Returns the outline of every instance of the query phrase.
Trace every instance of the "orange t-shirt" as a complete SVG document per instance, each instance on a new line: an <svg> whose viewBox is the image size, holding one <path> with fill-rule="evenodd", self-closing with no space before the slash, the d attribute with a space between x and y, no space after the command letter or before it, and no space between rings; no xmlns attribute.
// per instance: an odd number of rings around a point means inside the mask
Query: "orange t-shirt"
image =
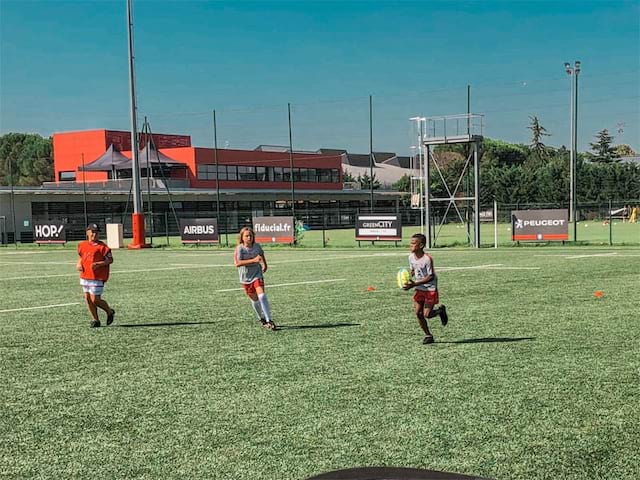
<svg viewBox="0 0 640 480"><path fill-rule="evenodd" d="M108 258L112 258L111 250L106 244L101 241L94 242L88 241L83 241L78 244L78 253L81 258L81 264L83 269L80 274L80 278L88 280L96 280L107 281L109 276L109 265L97 268L96 270L92 269L92 264L95 262L101 262Z"/></svg>

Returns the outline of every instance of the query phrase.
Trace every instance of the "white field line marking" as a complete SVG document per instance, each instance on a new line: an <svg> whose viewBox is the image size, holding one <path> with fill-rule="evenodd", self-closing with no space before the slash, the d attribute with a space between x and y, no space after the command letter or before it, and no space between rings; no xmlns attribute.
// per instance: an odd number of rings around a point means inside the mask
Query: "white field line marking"
<svg viewBox="0 0 640 480"><path fill-rule="evenodd" d="M618 254L615 252L611 252L609 253L588 254L567 256L566 258L569 259L577 259L595 257L610 257L615 256Z"/></svg>
<svg viewBox="0 0 640 480"><path fill-rule="evenodd" d="M274 288L288 286L304 285L313 284L323 283L336 282L346 281L346 279L331 279L311 281L299 282L288 283L271 285L270 283L267 288ZM241 291L244 289L242 287L238 288L226 289L214 290L213 293L228 292L237 291Z"/></svg>
<svg viewBox="0 0 640 480"><path fill-rule="evenodd" d="M76 276L79 274L77 273L66 273L64 274L42 275L33 276L13 277L3 278L5 277L0 277L0 281L22 280L27 279L41 279L59 277Z"/></svg>
<svg viewBox="0 0 640 480"><path fill-rule="evenodd" d="M286 260L278 260L268 261L268 266L290 263L321 262L328 260L336 260L351 259L373 257L400 256L409 256L405 253L383 253L379 254L366 254L343 256L330 256L314 258ZM199 265L180 263L171 263L172 266L191 267L210 267L235 266L231 263L222 265L218 264Z"/></svg>
<svg viewBox="0 0 640 480"><path fill-rule="evenodd" d="M226 253L213 253L209 254L197 253L174 253L167 255L169 256L180 257L203 257L224 256L232 256L234 252L230 252Z"/></svg>
<svg viewBox="0 0 640 480"><path fill-rule="evenodd" d="M136 273L141 273L159 271L165 271L191 269L206 268L220 268L222 267L235 268L232 264L208 264L203 265L181 264L170 264L173 266L166 267L147 269L121 270L111 271L111 275L117 274ZM56 274L48 275L13 277L4 278L0 277L0 281L35 279L42 279L58 277L75 276L79 274L75 273L66 273L64 274ZM445 270L468 269L476 269L496 267L501 267L503 264L493 264L489 265L484 265L465 267L442 267L436 270L444 271ZM277 265L283 263L294 263L312 261L321 261L327 259L321 258L316 259L309 259L273 262L269 262L269 265ZM347 257L333 257L334 259L351 258L360 258L363 256L351 256ZM382 256L393 256L388 254L382 254ZM363 255L366 256L377 256L375 255Z"/></svg>
<svg viewBox="0 0 640 480"><path fill-rule="evenodd" d="M0 262L0 265L75 265L75 262Z"/></svg>
<svg viewBox="0 0 640 480"><path fill-rule="evenodd" d="M21 255L26 255L49 254L72 253L77 254L77 250L58 250L56 251L34 251L26 252L28 251L12 252L0 252L0 256Z"/></svg>
<svg viewBox="0 0 640 480"><path fill-rule="evenodd" d="M30 307L11 309L0 310L0 313L23 311L41 309L60 307L75 305L79 305L82 303L80 302L72 302L70 303L58 304Z"/></svg>
<svg viewBox="0 0 640 480"><path fill-rule="evenodd" d="M542 268L540 267L530 267L510 266L498 266L496 267L488 267L489 269L494 270L539 270Z"/></svg>
<svg viewBox="0 0 640 480"><path fill-rule="evenodd" d="M504 265L502 264L488 264L486 265L469 266L457 267L436 267L436 273L439 271L465 270L472 269L493 268L497 267L501 267Z"/></svg>
<svg viewBox="0 0 640 480"><path fill-rule="evenodd" d="M145 269L111 271L110 275L126 273L137 273L159 271L191 269L199 268L218 267L229 267L230 265L227 264L223 265L199 265L181 266ZM64 274L59 274L35 276L14 277L6 278L0 277L0 281L5 280L41 279L55 277L76 276L79 274L77 273L68 273Z"/></svg>
<svg viewBox="0 0 640 480"><path fill-rule="evenodd" d="M532 256L539 257L553 257L576 258L592 257L605 256L618 256L618 252L604 252L606 253L601 253L585 254L577 255L574 253L569 253L559 254L561 253L553 254L535 254Z"/></svg>

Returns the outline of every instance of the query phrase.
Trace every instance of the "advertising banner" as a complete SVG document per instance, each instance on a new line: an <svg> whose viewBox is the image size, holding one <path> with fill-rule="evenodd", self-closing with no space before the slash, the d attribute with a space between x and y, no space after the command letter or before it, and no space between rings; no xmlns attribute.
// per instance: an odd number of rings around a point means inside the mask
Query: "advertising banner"
<svg viewBox="0 0 640 480"><path fill-rule="evenodd" d="M216 218L188 218L186 219L180 219L180 227L182 243L219 243L219 235Z"/></svg>
<svg viewBox="0 0 640 480"><path fill-rule="evenodd" d="M294 243L295 238L294 221L294 217L273 217L253 217L253 228L256 236L255 241L259 243L283 243L290 244Z"/></svg>
<svg viewBox="0 0 640 480"><path fill-rule="evenodd" d="M568 209L542 209L540 210L517 210L511 212L512 220L512 241L559 241L568 240Z"/></svg>
<svg viewBox="0 0 640 480"><path fill-rule="evenodd" d="M65 225L61 223L49 223L45 224L34 224L34 239L36 243L59 243L61 244L66 243L66 234Z"/></svg>
<svg viewBox="0 0 640 480"><path fill-rule="evenodd" d="M398 241L402 240L402 229L400 216L394 215L366 215L357 217L356 226L356 240L383 241Z"/></svg>

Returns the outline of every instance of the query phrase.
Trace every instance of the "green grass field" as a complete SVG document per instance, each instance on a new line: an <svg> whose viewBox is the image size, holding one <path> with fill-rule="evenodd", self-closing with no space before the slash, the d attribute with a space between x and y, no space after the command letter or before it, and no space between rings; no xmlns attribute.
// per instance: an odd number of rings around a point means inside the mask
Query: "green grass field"
<svg viewBox="0 0 640 480"><path fill-rule="evenodd" d="M640 284L640 249L627 247L471 249L434 250L433 254L450 320L447 328L431 321L436 343L424 347L408 294L395 287L395 271L406 264L406 248L308 249L268 248L267 289L279 332L261 329L238 282L230 248L117 251L104 298L117 309L115 324L90 330L74 266L76 253L68 248L0 249L0 399L0 478L195 479L301 480L322 472L358 466L402 466L480 475L497 479L637 479L640 475L638 315Z"/></svg>

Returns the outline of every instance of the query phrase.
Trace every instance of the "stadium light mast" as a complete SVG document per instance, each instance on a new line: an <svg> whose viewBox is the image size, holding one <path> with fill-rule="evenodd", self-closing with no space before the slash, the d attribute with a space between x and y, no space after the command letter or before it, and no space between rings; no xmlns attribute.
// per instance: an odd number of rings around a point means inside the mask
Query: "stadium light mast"
<svg viewBox="0 0 640 480"><path fill-rule="evenodd" d="M415 122L419 137L418 154L418 168L419 190L419 196L420 200L419 205L420 211L421 233L425 234L425 227L428 223L426 219L429 211L428 198L425 198L426 188L424 184L427 181L426 176L426 166L425 161L428 162L429 158L425 159L424 146L424 140L425 134L424 130L426 119L426 117L415 116L417 117L411 117L410 120ZM427 214L424 213L426 209Z"/></svg>
<svg viewBox="0 0 640 480"><path fill-rule="evenodd" d="M577 241L577 144L577 111L578 105L577 101L578 93L578 77L581 70L581 61L575 61L574 66L567 62L564 63L566 73L570 76L571 82L571 100L570 104L571 118L571 132L570 165L569 164L570 180L569 213L569 221L573 223L574 242Z"/></svg>
<svg viewBox="0 0 640 480"><path fill-rule="evenodd" d="M133 206L132 221L133 240L128 246L129 249L138 249L148 247L145 243L145 228L140 179L140 170L138 148L138 137L136 115L137 117L137 110L135 90L135 75L134 66L132 8L132 0L127 0L128 46L129 74L130 98L131 131L132 167Z"/></svg>

